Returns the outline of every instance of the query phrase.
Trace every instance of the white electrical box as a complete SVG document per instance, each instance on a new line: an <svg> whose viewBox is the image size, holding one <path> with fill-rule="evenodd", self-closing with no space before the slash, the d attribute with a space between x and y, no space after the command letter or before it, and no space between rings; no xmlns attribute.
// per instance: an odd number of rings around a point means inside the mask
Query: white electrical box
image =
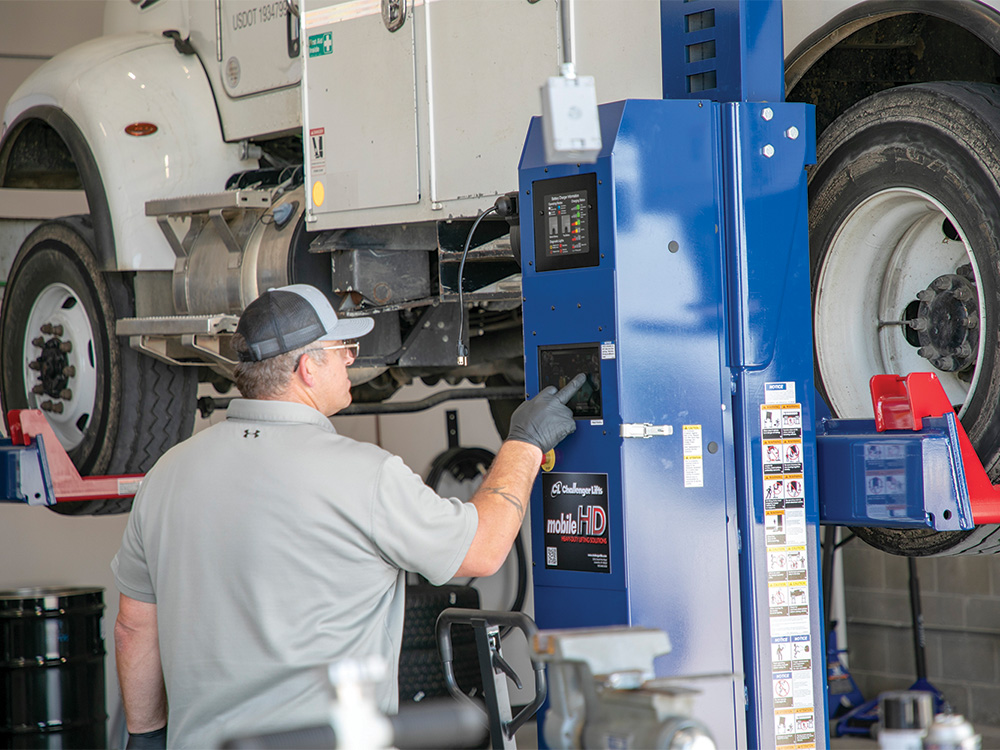
<svg viewBox="0 0 1000 750"><path fill-rule="evenodd" d="M595 82L592 76L578 76L572 77L557 76L549 78L541 90L543 127L546 159L549 163L590 163L595 162L601 149L601 135L598 114Z"/></svg>

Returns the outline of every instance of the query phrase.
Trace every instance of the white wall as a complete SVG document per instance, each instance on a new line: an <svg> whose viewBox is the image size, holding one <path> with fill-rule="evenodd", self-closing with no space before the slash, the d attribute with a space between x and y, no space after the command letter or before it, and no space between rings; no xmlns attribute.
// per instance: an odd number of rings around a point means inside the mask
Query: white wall
<svg viewBox="0 0 1000 750"><path fill-rule="evenodd" d="M0 0L0 102L6 103L17 86L46 59L75 44L100 35L102 31L105 0Z"/></svg>

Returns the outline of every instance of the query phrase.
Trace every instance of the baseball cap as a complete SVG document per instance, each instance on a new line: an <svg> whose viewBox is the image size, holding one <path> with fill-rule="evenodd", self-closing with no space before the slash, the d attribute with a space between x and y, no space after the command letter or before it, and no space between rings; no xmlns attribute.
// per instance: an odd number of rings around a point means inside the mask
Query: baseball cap
<svg viewBox="0 0 1000 750"><path fill-rule="evenodd" d="M374 328L374 320L370 317L339 318L325 295L317 288L303 283L269 290L248 305L239 319L236 332L242 335L248 344L248 351L240 354L243 361L261 361L296 349L318 340L341 340L356 339L369 333Z"/></svg>

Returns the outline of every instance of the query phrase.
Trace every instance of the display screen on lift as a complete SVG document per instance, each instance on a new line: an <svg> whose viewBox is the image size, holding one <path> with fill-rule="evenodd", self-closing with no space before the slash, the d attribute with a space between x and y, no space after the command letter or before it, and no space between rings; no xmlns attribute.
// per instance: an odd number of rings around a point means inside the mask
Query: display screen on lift
<svg viewBox="0 0 1000 750"><path fill-rule="evenodd" d="M577 419L603 419L600 365L600 345L596 343L538 347L539 376L539 390L553 384L558 390L570 382L578 373L587 374L587 380L568 404Z"/></svg>
<svg viewBox="0 0 1000 750"><path fill-rule="evenodd" d="M535 224L535 266L538 271L544 271L597 266L599 262L596 201L597 197L596 174L590 173L533 182L534 199L533 203Z"/></svg>

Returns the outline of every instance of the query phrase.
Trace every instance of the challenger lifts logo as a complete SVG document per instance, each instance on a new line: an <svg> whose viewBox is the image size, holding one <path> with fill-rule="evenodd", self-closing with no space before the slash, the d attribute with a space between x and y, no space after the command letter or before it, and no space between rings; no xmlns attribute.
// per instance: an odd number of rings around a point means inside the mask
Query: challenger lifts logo
<svg viewBox="0 0 1000 750"><path fill-rule="evenodd" d="M543 509L545 525L546 568L590 572L609 573L607 474L550 474L543 475Z"/></svg>

